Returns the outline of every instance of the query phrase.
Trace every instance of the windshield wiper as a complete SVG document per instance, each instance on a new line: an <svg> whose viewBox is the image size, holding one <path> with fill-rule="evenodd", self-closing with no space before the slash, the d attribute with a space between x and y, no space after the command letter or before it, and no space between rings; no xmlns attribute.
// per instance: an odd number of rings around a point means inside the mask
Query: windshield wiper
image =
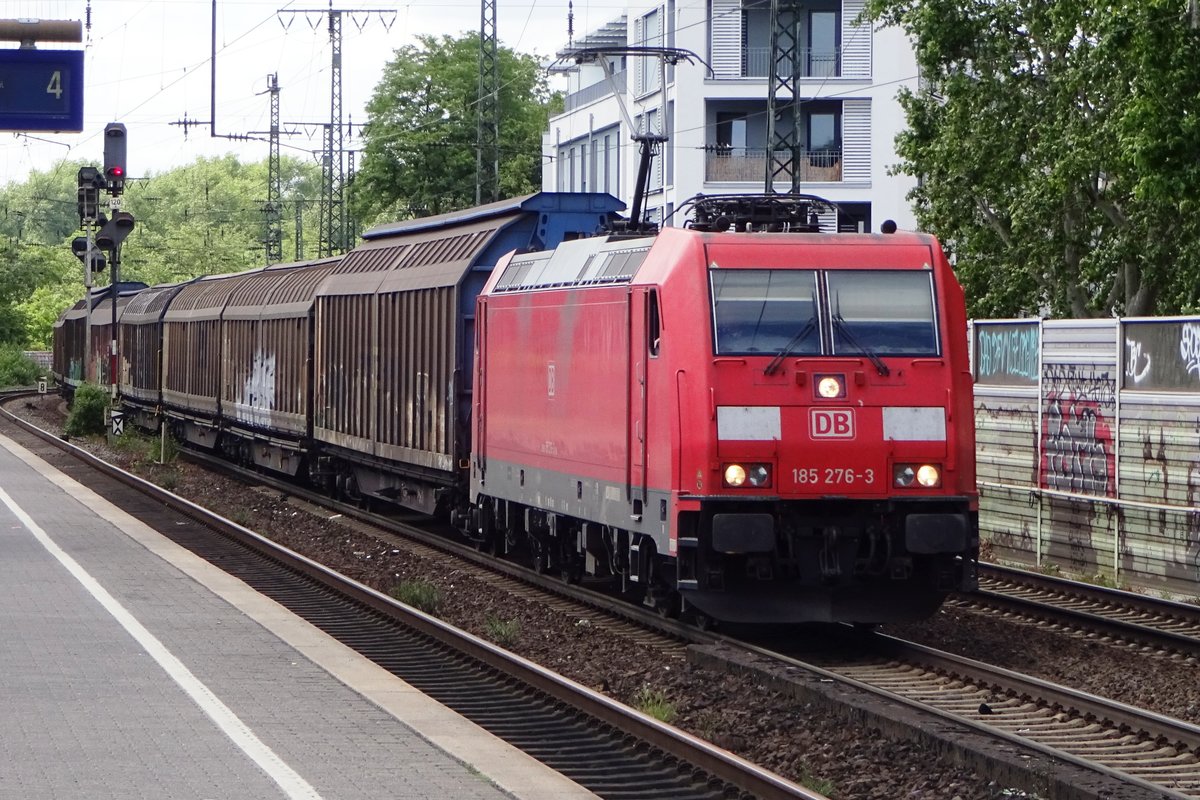
<svg viewBox="0 0 1200 800"><path fill-rule="evenodd" d="M816 318L815 314L785 345L775 357L768 364L764 371L764 375L771 375L775 373L794 349L816 326Z"/></svg>
<svg viewBox="0 0 1200 800"><path fill-rule="evenodd" d="M890 374L890 370L880 357L863 345L853 333L839 311L832 316L834 327L840 331L848 341L858 349L860 353L867 357L875 367L879 375L885 377Z"/></svg>

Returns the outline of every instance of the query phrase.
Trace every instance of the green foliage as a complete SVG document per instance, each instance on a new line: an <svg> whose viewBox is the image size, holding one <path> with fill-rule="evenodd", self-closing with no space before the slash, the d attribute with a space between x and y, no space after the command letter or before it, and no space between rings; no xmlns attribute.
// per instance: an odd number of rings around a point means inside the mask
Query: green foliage
<svg viewBox="0 0 1200 800"><path fill-rule="evenodd" d="M1013 316L1024 313L1076 316L1191 312L1200 309L1200 216L1191 212L1200 193L1199 126L1200 44L1176 1L1100 4L1091 0L976 2L965 0L869 0L866 13L874 21L900 25L916 44L918 66L927 87L900 95L910 127L897 138L901 171L922 178L912 195L920 225L939 236L953 255L974 316Z"/></svg>
<svg viewBox="0 0 1200 800"><path fill-rule="evenodd" d="M19 348L10 346L0 346L0 387L26 387L36 385L39 378L45 374L39 365L24 355L23 351Z"/></svg>
<svg viewBox="0 0 1200 800"><path fill-rule="evenodd" d="M76 389L68 418L64 430L69 436L83 436L103 434L107 426L106 418L109 396L106 390L95 384L83 384Z"/></svg>
<svg viewBox="0 0 1200 800"><path fill-rule="evenodd" d="M486 635L494 642L502 647L508 647L517 641L520 631L520 623L516 620L504 620L493 615L488 615L485 619L484 623Z"/></svg>
<svg viewBox="0 0 1200 800"><path fill-rule="evenodd" d="M442 602L441 594L436 586L424 580L402 580L391 592L392 596L403 603L430 614L437 614Z"/></svg>
<svg viewBox="0 0 1200 800"><path fill-rule="evenodd" d="M475 186L479 35L470 33L458 37L417 36L417 44L397 49L395 59L387 65L368 107L370 118L364 130L365 154L353 186L352 207L364 224L442 213L475 205ZM500 196L511 197L535 191L540 184L542 133L547 126L553 98L536 58L501 47L498 53L500 128Z"/></svg>
<svg viewBox="0 0 1200 800"><path fill-rule="evenodd" d="M192 164L127 183L124 208L132 212L138 223L122 249L121 279L155 284L185 280L202 275L243 270L265 264L263 203L267 193L267 162L244 165L232 156L198 160ZM82 266L69 249L71 240L80 234L76 203L76 174L83 162L63 162L50 173L34 172L26 182L0 188L0 255L6 266L0 273L0 342L16 344L26 349L49 349L53 324L60 313L84 295ZM316 257L320 175L318 166L285 157L281 161L283 254L288 261L294 258L295 208L300 207L304 257ZM96 284L103 287L111 278L107 271L96 277Z"/></svg>
<svg viewBox="0 0 1200 800"><path fill-rule="evenodd" d="M669 725L678 716L674 704L670 702L664 692L645 685L638 692L634 699L634 707L640 711Z"/></svg>
<svg viewBox="0 0 1200 800"><path fill-rule="evenodd" d="M148 435L135 428L127 426L123 434L112 439L112 445L117 451L125 454L131 459L134 467L146 467L160 463L169 464L177 459L179 452L179 445L173 437L167 436L165 440L156 435Z"/></svg>

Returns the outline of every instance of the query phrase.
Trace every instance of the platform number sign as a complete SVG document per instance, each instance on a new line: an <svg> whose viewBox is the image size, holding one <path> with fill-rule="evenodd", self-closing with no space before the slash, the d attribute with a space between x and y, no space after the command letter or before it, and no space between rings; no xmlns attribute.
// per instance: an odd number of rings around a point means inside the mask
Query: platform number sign
<svg viewBox="0 0 1200 800"><path fill-rule="evenodd" d="M79 132L83 131L83 52L76 50L43 50L9 49L0 51L0 131Z"/></svg>

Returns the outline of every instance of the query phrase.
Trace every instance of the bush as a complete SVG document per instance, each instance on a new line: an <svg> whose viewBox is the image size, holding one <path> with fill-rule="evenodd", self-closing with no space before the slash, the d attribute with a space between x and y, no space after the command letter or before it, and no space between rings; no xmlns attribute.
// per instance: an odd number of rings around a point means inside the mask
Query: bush
<svg viewBox="0 0 1200 800"><path fill-rule="evenodd" d="M68 418L65 427L65 433L71 436L84 436L105 433L107 426L106 413L109 399L108 392L96 384L83 384L76 389Z"/></svg>
<svg viewBox="0 0 1200 800"><path fill-rule="evenodd" d="M127 418L125 429L121 435L111 439L111 443L115 450L126 454L135 466L145 466L155 464L170 464L177 460L181 446L171 434L164 436L146 433L132 426Z"/></svg>
<svg viewBox="0 0 1200 800"><path fill-rule="evenodd" d="M638 692L634 699L634 708L656 719L668 724L672 723L677 715L676 707L669 700L663 691L644 685Z"/></svg>
<svg viewBox="0 0 1200 800"><path fill-rule="evenodd" d="M403 603L416 608L428 614L436 615L441 605L441 596L437 587L427 581L419 580L415 581L403 580L391 591L392 596Z"/></svg>
<svg viewBox="0 0 1200 800"><path fill-rule="evenodd" d="M484 625L487 636L494 642L502 647L509 647L517 640L520 630L520 623L516 620L504 620L494 615L489 615L485 618Z"/></svg>
<svg viewBox="0 0 1200 800"><path fill-rule="evenodd" d="M25 356L22 350L14 346L7 345L0 348L0 387L24 387L36 385L39 378L45 376L46 372L37 363Z"/></svg>

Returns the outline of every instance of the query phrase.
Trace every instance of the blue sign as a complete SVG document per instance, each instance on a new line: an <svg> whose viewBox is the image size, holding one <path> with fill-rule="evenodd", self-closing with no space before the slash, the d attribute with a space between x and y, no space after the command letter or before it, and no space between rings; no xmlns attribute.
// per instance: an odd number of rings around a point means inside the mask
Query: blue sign
<svg viewBox="0 0 1200 800"><path fill-rule="evenodd" d="M83 50L52 50L0 49L0 131L79 132L83 131Z"/></svg>

